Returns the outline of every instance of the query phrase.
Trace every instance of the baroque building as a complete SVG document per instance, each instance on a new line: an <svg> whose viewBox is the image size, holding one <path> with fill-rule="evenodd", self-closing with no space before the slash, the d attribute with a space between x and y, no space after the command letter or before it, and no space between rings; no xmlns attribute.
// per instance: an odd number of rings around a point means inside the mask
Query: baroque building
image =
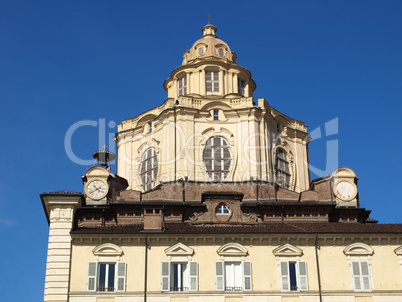
<svg viewBox="0 0 402 302"><path fill-rule="evenodd" d="M255 99L253 95L256 85L247 69L237 64L236 55L216 34L217 28L208 23L202 30L203 34L183 56L182 65L173 70L169 78L163 83L168 97L160 106L123 121L119 126L115 138L117 145L117 173L112 174L108 163L115 155L105 150L93 153L99 164L88 169L83 176L83 193L64 191L42 193L41 199L49 225L49 240L44 301L97 302L137 302L141 301L180 302L214 301L218 302L263 301L285 302L342 301L371 301L394 302L402 300L402 224L381 224L369 217L370 211L360 206L357 177L350 168L340 167L329 175L310 181L308 162L309 135L303 122L291 118L273 108L263 99Z"/></svg>

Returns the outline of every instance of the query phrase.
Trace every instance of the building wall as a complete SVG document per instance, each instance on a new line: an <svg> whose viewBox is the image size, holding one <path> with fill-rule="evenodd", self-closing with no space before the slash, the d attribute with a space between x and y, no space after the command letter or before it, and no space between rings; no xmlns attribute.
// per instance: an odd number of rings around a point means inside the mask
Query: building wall
<svg viewBox="0 0 402 302"><path fill-rule="evenodd" d="M199 235L193 236L168 236L160 237L153 234L148 240L148 301L290 301L318 301L318 281L314 240L314 235L300 235L298 239L290 236L273 236L251 237L247 235L223 236L216 237ZM321 285L324 301L380 301L402 301L402 275L397 256L394 251L401 243L399 238L393 238L389 241L372 237L356 238L325 235L325 238L320 237L318 253L321 279ZM71 268L70 301L102 301L106 297L114 301L142 301L144 286L144 268L145 246L144 236L132 236L128 237L98 238L88 239L73 239ZM113 242L124 250L120 260L127 263L127 285L125 293L86 293L86 282L88 262L96 260L91 250L100 242ZM233 242L242 243L249 253L243 259L252 263L252 292L216 292L215 287L215 271L214 262L222 260L222 256L218 255L217 251L223 244ZM164 250L180 242L195 250L190 261L197 261L199 266L199 287L197 292L161 292L161 261L170 261ZM308 280L309 291L281 291L277 258L272 251L287 243L302 250L302 256L281 256L280 259L296 259L307 262ZM373 290L361 292L354 291L348 259L344 252L345 247L360 238L375 251L370 257Z"/></svg>

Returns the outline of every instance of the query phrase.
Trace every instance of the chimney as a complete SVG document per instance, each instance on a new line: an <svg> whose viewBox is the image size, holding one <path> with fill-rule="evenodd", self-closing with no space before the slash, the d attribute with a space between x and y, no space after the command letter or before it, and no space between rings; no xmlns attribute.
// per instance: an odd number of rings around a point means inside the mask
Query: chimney
<svg viewBox="0 0 402 302"><path fill-rule="evenodd" d="M144 230L161 231L162 229L162 209L156 209L150 208L152 209L147 208L149 209L144 209Z"/></svg>

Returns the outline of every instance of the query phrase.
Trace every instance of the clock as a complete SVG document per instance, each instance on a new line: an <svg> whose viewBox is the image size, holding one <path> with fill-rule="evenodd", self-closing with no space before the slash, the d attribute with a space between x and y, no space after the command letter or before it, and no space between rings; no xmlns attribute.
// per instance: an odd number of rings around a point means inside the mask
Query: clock
<svg viewBox="0 0 402 302"><path fill-rule="evenodd" d="M339 181L335 186L335 195L340 199L344 201L350 201L354 199L356 197L357 193L357 189L356 185L348 181Z"/></svg>
<svg viewBox="0 0 402 302"><path fill-rule="evenodd" d="M205 51L203 47L202 47L198 49L198 53L200 57L201 56L204 55Z"/></svg>
<svg viewBox="0 0 402 302"><path fill-rule="evenodd" d="M104 181L97 179L88 182L86 188L86 192L87 196L94 200L99 200L103 198L107 195L108 191L108 186Z"/></svg>

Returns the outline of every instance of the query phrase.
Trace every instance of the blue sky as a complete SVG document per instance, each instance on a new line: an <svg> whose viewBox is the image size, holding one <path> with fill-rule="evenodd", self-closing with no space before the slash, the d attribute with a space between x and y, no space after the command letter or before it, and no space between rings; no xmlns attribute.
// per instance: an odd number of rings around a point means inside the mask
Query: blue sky
<svg viewBox="0 0 402 302"><path fill-rule="evenodd" d="M39 197L39 193L60 190L83 191L81 176L89 166L73 163L66 154L63 141L69 128L79 121L105 122L105 136L112 135L116 130L113 125L161 104L167 97L162 85L173 69L181 64L182 55L201 35L201 29L207 22L207 14L211 13L211 23L218 27L217 35L237 53L239 64L249 69L257 85L254 97L266 99L270 105L293 118L306 122L310 130L322 131L310 144L310 162L317 170L326 170L327 142L337 142L339 147L339 165L351 167L359 176L360 205L372 211L371 217L383 223L401 222L401 203L399 195L401 164L399 158L402 120L400 116L402 95L402 1L392 1L135 1L35 1L1 0L0 5L0 98L2 114L0 121L2 146L0 153L2 160L0 231L2 238L0 289L3 301L39 301L43 299L47 245L48 227ZM73 134L72 149L81 159L91 159L93 151L98 149L98 127L87 126L79 129ZM336 119L339 131L325 131L325 124Z"/></svg>

